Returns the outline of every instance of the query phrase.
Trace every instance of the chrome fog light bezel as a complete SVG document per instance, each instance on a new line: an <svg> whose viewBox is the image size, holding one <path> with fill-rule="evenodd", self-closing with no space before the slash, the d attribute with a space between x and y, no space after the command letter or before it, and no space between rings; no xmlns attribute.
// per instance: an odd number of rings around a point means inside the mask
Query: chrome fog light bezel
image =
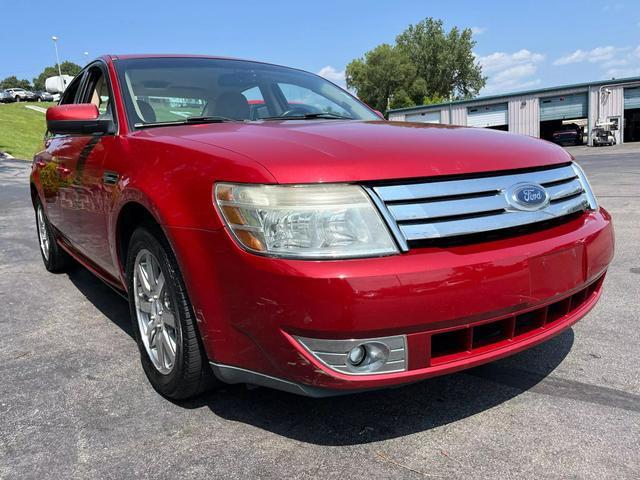
<svg viewBox="0 0 640 480"><path fill-rule="evenodd" d="M371 375L402 372L407 370L407 355L406 338L403 334L397 336L339 340L333 339L323 339L295 336L295 340L311 355L324 366L336 372L349 375ZM355 350L361 348L366 352L360 363L349 361L350 354Z"/></svg>

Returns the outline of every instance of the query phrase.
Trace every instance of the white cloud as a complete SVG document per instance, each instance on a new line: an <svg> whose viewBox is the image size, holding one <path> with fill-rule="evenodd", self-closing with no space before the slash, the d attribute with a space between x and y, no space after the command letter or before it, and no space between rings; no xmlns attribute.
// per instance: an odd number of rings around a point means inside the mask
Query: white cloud
<svg viewBox="0 0 640 480"><path fill-rule="evenodd" d="M487 28L485 27L475 26L470 28L473 35L477 36L483 34L487 31Z"/></svg>
<svg viewBox="0 0 640 480"><path fill-rule="evenodd" d="M552 63L557 66L584 62L597 63L613 59L617 54L626 49L610 46L605 46L601 47L597 47L591 50L586 50L579 49L568 55L558 58Z"/></svg>
<svg viewBox="0 0 640 480"><path fill-rule="evenodd" d="M493 77L494 81L504 81L508 79L515 78L520 78L530 76L536 73L537 67L532 64L525 64L512 67L497 74Z"/></svg>
<svg viewBox="0 0 640 480"><path fill-rule="evenodd" d="M528 64L534 64L542 62L545 58L545 55L539 53L535 53L525 49L522 49L514 53L496 52L486 56L481 56L477 57L477 61L481 64L485 73L489 73L503 70L517 65Z"/></svg>
<svg viewBox="0 0 640 480"><path fill-rule="evenodd" d="M536 53L525 49L520 50L512 53L500 52L496 52L489 55L476 57L477 61L483 66L483 73L487 74L488 78L487 84L483 90L482 94L502 93L509 92L531 88L541 83L540 78L534 78L539 64L544 61L545 55L540 53Z"/></svg>
<svg viewBox="0 0 640 480"><path fill-rule="evenodd" d="M318 70L317 74L339 85L344 86L345 84L345 70L340 71L330 65L328 65Z"/></svg>
<svg viewBox="0 0 640 480"><path fill-rule="evenodd" d="M640 46L635 47L629 46L620 47L608 46L600 46L589 50L585 50L579 49L565 56L559 58L554 61L552 65L561 66L582 63L586 63L597 64L600 68L603 76L617 78L635 76L640 75Z"/></svg>

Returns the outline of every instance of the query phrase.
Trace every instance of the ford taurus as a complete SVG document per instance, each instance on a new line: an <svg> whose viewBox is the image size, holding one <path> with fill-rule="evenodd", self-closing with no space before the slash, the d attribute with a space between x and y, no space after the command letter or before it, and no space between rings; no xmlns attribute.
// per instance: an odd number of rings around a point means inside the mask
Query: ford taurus
<svg viewBox="0 0 640 480"><path fill-rule="evenodd" d="M48 109L46 142L32 163L31 190L42 257L48 271L60 272L74 259L128 299L132 324L144 371L155 389L169 398L187 398L223 382L260 385L311 396L322 396L398 385L464 369L509 355L549 339L581 319L597 302L613 251L613 230L609 214L599 206L582 169L565 150L546 141L492 130L387 121L345 90L316 75L266 63L198 56L104 56L88 64L65 90L59 105Z"/></svg>

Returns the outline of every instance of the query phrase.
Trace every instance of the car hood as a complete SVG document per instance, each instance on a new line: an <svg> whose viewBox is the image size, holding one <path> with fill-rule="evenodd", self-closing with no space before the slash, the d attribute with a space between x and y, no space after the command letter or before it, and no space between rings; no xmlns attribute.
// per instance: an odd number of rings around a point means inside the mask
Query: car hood
<svg viewBox="0 0 640 480"><path fill-rule="evenodd" d="M136 135L155 137L159 140L169 135L172 143L192 144L196 142L202 144L233 151L250 158L268 170L279 183L345 182L395 179L475 173L542 166L566 162L572 160L568 153L554 144L531 137L484 129L401 122L368 121L308 120L304 121L276 121L211 124L159 127L138 131Z"/></svg>

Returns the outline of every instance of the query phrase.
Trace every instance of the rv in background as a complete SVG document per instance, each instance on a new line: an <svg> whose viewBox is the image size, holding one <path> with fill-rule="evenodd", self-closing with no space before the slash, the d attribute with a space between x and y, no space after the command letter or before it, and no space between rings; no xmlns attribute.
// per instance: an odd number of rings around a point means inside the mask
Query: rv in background
<svg viewBox="0 0 640 480"><path fill-rule="evenodd" d="M74 77L69 75L62 75L60 76L54 76L50 77L45 80L45 90L50 93L54 95L54 101L58 101L61 93L63 93L67 86L72 81Z"/></svg>

